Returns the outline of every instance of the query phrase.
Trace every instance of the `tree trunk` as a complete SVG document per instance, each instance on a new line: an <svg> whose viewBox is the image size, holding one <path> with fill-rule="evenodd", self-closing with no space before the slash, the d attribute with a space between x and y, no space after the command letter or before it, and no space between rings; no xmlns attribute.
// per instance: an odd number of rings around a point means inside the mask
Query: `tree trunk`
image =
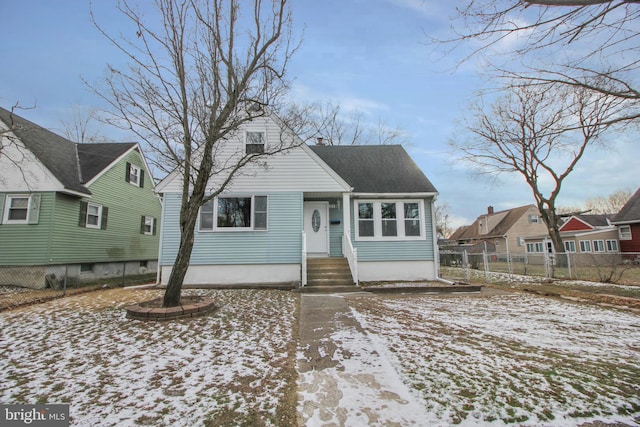
<svg viewBox="0 0 640 427"><path fill-rule="evenodd" d="M181 290L185 276L189 266L194 240L194 233L196 222L198 209L194 209L194 213L190 212L186 215L186 220L182 228L179 248L178 253L171 272L163 300L162 307L174 307L180 305Z"/></svg>

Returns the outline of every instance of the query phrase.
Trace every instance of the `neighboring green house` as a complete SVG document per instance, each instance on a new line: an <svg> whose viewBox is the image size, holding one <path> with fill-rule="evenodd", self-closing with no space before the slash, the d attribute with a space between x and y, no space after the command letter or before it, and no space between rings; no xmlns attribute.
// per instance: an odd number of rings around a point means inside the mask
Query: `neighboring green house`
<svg viewBox="0 0 640 427"><path fill-rule="evenodd" d="M65 277L72 283L92 282L115 277L148 275L156 272L159 241L159 221L161 213L161 203L154 191L154 183L140 147L135 143L76 144L4 109L0 108L0 135L2 147L0 154L0 285L15 285L36 288L59 285Z"/></svg>

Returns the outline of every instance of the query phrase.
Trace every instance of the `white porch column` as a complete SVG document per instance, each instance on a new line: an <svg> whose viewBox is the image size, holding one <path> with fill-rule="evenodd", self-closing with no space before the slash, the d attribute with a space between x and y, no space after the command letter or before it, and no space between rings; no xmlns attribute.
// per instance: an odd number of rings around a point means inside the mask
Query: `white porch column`
<svg viewBox="0 0 640 427"><path fill-rule="evenodd" d="M343 193L343 217L344 233L350 237L350 226L351 228L350 216L351 204L350 193Z"/></svg>

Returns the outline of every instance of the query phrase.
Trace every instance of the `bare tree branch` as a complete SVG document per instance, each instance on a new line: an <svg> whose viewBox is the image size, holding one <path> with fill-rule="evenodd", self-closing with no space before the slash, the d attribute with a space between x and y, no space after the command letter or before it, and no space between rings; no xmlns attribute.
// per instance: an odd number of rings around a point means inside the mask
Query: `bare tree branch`
<svg viewBox="0 0 640 427"><path fill-rule="evenodd" d="M611 125L610 117L618 115L625 104L620 99L590 91L580 87L557 85L554 90L542 92L530 86L510 87L506 94L487 107L480 105L473 107L474 114L466 125L472 136L469 140L453 141L452 146L460 159L468 163L479 172L493 175L515 172L522 176L530 188L557 252L564 251L558 228L556 204L563 182L572 172L587 150L599 142L602 135Z"/></svg>
<svg viewBox="0 0 640 427"><path fill-rule="evenodd" d="M133 132L150 150L152 163L165 171L177 170L182 178L182 203L180 213L181 242L162 304L167 307L179 304L182 284L188 267L194 240L194 231L199 209L204 203L221 193L248 164L263 164L266 158L299 145L302 141L288 131L299 126L300 114L284 115L283 99L289 87L285 78L288 61L299 46L293 41L290 11L286 0L242 2L238 0L156 0L155 4L161 18L161 22L149 22L125 0L121 0L119 8L135 27L136 38L117 38L108 34L93 15L95 26L130 59L128 69L121 70L111 66L106 81L106 91L95 90L112 106L114 114L110 119L111 123ZM266 144L264 153L233 152L229 157L230 140L236 137L244 124L272 113L279 114L282 126L281 139L278 144Z"/></svg>

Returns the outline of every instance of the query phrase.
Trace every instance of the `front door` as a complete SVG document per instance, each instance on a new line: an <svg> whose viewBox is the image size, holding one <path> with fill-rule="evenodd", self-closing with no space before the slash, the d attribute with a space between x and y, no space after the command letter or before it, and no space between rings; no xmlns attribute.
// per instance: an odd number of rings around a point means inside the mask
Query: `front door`
<svg viewBox="0 0 640 427"><path fill-rule="evenodd" d="M307 254L314 256L328 256L328 232L329 202L304 202L304 230L306 235L307 247Z"/></svg>

